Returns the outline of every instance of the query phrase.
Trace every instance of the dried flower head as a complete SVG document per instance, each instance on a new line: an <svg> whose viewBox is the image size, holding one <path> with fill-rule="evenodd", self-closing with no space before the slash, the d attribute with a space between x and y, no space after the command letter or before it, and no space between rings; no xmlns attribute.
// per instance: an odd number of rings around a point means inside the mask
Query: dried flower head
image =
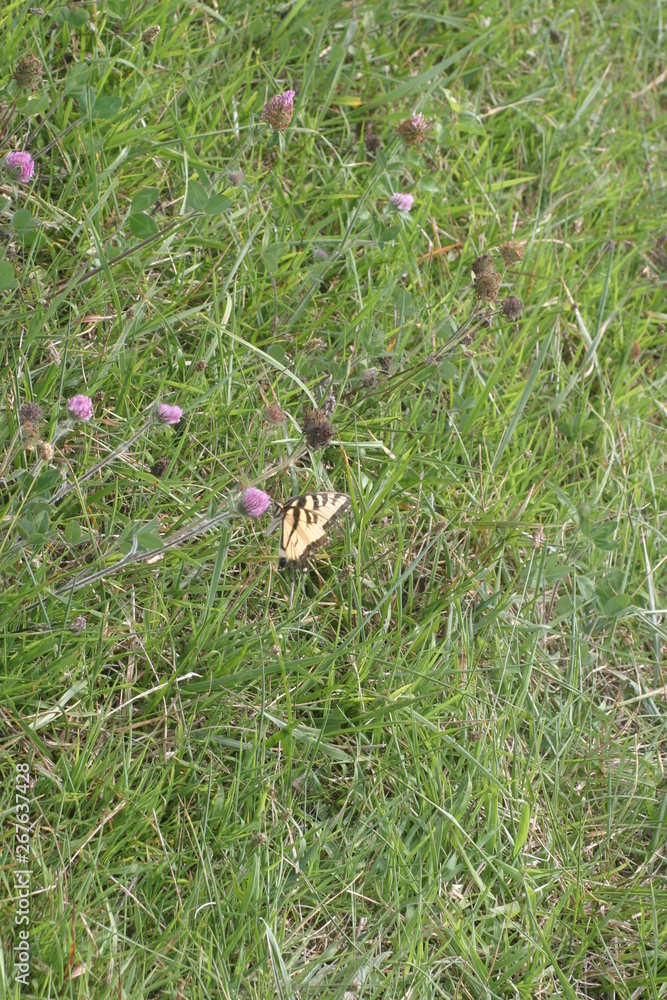
<svg viewBox="0 0 667 1000"><path fill-rule="evenodd" d="M196 372L201 373L205 371L206 367L206 362L204 359L200 359L195 362L194 368Z"/></svg>
<svg viewBox="0 0 667 1000"><path fill-rule="evenodd" d="M22 57L19 61L14 71L13 78L16 85L23 89L29 88L33 91L37 89L41 81L43 73L42 63L34 54L29 54Z"/></svg>
<svg viewBox="0 0 667 1000"><path fill-rule="evenodd" d="M362 381L366 387L372 388L376 386L379 380L379 370L375 367L369 367L362 373Z"/></svg>
<svg viewBox="0 0 667 1000"><path fill-rule="evenodd" d="M397 133L403 140L407 146L418 146L422 144L427 134L428 128L427 124L422 113L410 115L410 117L400 122L396 129Z"/></svg>
<svg viewBox="0 0 667 1000"><path fill-rule="evenodd" d="M49 462L53 459L54 453L53 446L48 442L41 440L37 444L37 453L39 458L45 462Z"/></svg>
<svg viewBox="0 0 667 1000"><path fill-rule="evenodd" d="M151 473L157 478L162 478L166 473L169 467L170 462L168 458L163 457L151 466Z"/></svg>
<svg viewBox="0 0 667 1000"><path fill-rule="evenodd" d="M105 394L104 390L98 390L94 397L94 403L99 406L103 406L105 399Z"/></svg>
<svg viewBox="0 0 667 1000"><path fill-rule="evenodd" d="M482 298L490 301L496 298L501 282L501 275L492 270L481 273L477 278L475 282L475 292L478 298Z"/></svg>
<svg viewBox="0 0 667 1000"><path fill-rule="evenodd" d="M260 118L261 121L269 124L272 130L283 132L287 129L291 121L293 113L295 91L287 90L281 94L273 96L264 106Z"/></svg>
<svg viewBox="0 0 667 1000"><path fill-rule="evenodd" d="M532 548L538 548L544 543L545 539L545 534L542 525L538 525L538 526L533 533L532 540Z"/></svg>
<svg viewBox="0 0 667 1000"><path fill-rule="evenodd" d="M141 36L141 40L145 45L150 46L154 43L161 31L161 27L158 25L151 25L145 29Z"/></svg>
<svg viewBox="0 0 667 1000"><path fill-rule="evenodd" d="M517 262L522 260L524 253L524 245L520 242L509 241L500 246L499 250L502 258L506 266L509 266Z"/></svg>
<svg viewBox="0 0 667 1000"><path fill-rule="evenodd" d="M409 194L396 193L391 196L391 204L399 211L406 213L410 212L414 202L413 196Z"/></svg>
<svg viewBox="0 0 667 1000"><path fill-rule="evenodd" d="M22 442L25 449L31 450L35 448L40 438L38 426L30 422L26 422L21 425Z"/></svg>
<svg viewBox="0 0 667 1000"><path fill-rule="evenodd" d="M87 623L85 616L81 615L76 617L72 623L71 628L71 632L75 634L80 634L86 629Z"/></svg>
<svg viewBox="0 0 667 1000"><path fill-rule="evenodd" d="M228 175L230 183L235 186L241 186L245 179L245 172L241 169L231 169Z"/></svg>
<svg viewBox="0 0 667 1000"><path fill-rule="evenodd" d="M28 152L17 151L6 154L5 159L6 167L10 170L18 172L18 180L25 183L33 177L35 171L34 160Z"/></svg>
<svg viewBox="0 0 667 1000"><path fill-rule="evenodd" d="M166 404L158 404L156 412L159 421L167 425L177 425L183 416L183 411L179 406Z"/></svg>
<svg viewBox="0 0 667 1000"><path fill-rule="evenodd" d="M33 402L24 402L21 406L18 412L19 420L21 424L28 422L36 424L42 419L43 413L42 407Z"/></svg>
<svg viewBox="0 0 667 1000"><path fill-rule="evenodd" d="M490 254L484 253L474 260L471 269L476 279L481 275L485 273L492 272L494 268L493 260Z"/></svg>
<svg viewBox="0 0 667 1000"><path fill-rule="evenodd" d="M239 500L238 509L240 513L250 517L260 517L268 510L272 502L270 496L263 491L254 487L249 487L244 492Z"/></svg>
<svg viewBox="0 0 667 1000"><path fill-rule="evenodd" d="M318 246L313 252L317 260L324 261L329 261L329 253L324 249Z"/></svg>
<svg viewBox="0 0 667 1000"><path fill-rule="evenodd" d="M278 426L284 423L286 419L286 415L278 404L266 404L265 417L267 423L274 426Z"/></svg>
<svg viewBox="0 0 667 1000"><path fill-rule="evenodd" d="M310 449L316 451L324 448L330 443L334 436L334 430L329 421L325 413L319 409L313 409L306 412L303 418L303 432Z"/></svg>
<svg viewBox="0 0 667 1000"><path fill-rule="evenodd" d="M367 151L371 153L377 152L381 147L383 145L381 137L374 132L370 126L366 126L364 133L364 144Z"/></svg>
<svg viewBox="0 0 667 1000"><path fill-rule="evenodd" d="M634 365L638 362L642 352L641 347L638 342L634 340L631 345L630 352L630 359Z"/></svg>
<svg viewBox="0 0 667 1000"><path fill-rule="evenodd" d="M501 304L501 310L507 319L511 322L515 322L519 320L523 312L524 306L522 300L516 296L512 295L505 298Z"/></svg>
<svg viewBox="0 0 667 1000"><path fill-rule="evenodd" d="M70 416L81 421L89 421L93 415L93 405L91 399L85 395L76 395L67 401L67 410Z"/></svg>

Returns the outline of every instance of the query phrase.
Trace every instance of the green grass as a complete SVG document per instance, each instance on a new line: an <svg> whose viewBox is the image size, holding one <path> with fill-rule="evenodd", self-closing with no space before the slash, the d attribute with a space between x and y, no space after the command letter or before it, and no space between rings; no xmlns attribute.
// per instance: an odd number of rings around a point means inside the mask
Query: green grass
<svg viewBox="0 0 667 1000"><path fill-rule="evenodd" d="M667 694L664 664L666 466L665 249L667 121L662 8L639 0L571 8L518 3L230 4L123 1L78 5L45 2L42 16L11 0L0 14L0 100L8 106L0 152L28 147L38 174L27 186L2 177L0 264L1 633L0 760L4 825L0 903L0 998L340 998L667 998ZM277 538L239 515L148 562L138 558L234 500L239 486L256 479L277 499L315 488L349 491L354 510L302 578L277 569ZM517 325L499 313L442 352L475 305L469 269L479 253L511 239L525 243L524 259L506 271L499 299L519 294L526 308ZM16 767L29 764L31 986L14 982L17 847L12 822ZM306 408L323 400L329 378L337 397L334 444L289 466ZM265 99L291 86L298 94L285 142L272 144L257 120ZM17 408L27 400L44 406L41 439L55 443L47 464L21 444ZM185 409L178 430L154 426L123 450L157 398ZM34 95L18 92L10 74L27 51L40 56L46 76ZM395 124L415 110L434 123L423 147L407 150L395 136ZM78 392L95 398L95 417L62 434L66 400ZM415 194L413 211L400 217L386 206L396 190ZM266 403L278 403L289 417L277 429L266 422ZM375 156L363 147L369 122L384 144ZM139 40L150 23L163 29L151 48ZM86 481L80 478L116 448L119 454ZM228 182L232 166L247 173L242 187ZM150 467L165 457L169 469L158 479Z"/></svg>

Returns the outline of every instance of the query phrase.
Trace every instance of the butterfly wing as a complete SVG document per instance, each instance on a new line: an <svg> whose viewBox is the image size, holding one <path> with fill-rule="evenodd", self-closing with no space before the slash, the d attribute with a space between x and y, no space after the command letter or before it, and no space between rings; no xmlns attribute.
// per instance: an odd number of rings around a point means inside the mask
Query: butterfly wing
<svg viewBox="0 0 667 1000"><path fill-rule="evenodd" d="M279 552L279 567L296 566L306 570L309 555L324 542L327 530L341 514L350 509L351 504L350 497L346 494L330 492L304 494L290 498L282 507L282 531Z"/></svg>

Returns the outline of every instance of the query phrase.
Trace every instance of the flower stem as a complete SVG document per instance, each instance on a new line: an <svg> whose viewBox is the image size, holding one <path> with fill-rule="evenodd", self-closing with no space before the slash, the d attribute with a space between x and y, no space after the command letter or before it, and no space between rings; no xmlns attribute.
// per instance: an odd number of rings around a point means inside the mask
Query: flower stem
<svg viewBox="0 0 667 1000"><path fill-rule="evenodd" d="M130 565L142 562L154 562L161 558L165 552L211 529L229 518L233 511L229 509L222 511L210 518L203 518L188 527L177 532L172 536L166 539L163 545L157 548L143 552L138 552L138 543L136 535L132 540L131 550L116 563L84 576L77 577L65 586L54 590L52 595L58 597L67 594L72 594L86 586L106 578Z"/></svg>
<svg viewBox="0 0 667 1000"><path fill-rule="evenodd" d="M283 471L289 467L306 453L307 449L307 445L302 443L285 459L265 469L261 475L247 484L247 488L255 486Z"/></svg>
<svg viewBox="0 0 667 1000"><path fill-rule="evenodd" d="M154 423L152 415L129 439L123 441L103 459L76 480L76 484L72 483L67 483L58 489L51 499L54 503L58 501L78 485L90 479L102 469L120 455L139 439Z"/></svg>

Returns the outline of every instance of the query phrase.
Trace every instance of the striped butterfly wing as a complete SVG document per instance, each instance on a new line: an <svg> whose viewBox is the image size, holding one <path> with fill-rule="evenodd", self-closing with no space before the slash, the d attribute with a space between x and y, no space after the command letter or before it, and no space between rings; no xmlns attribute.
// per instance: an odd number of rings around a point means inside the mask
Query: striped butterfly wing
<svg viewBox="0 0 667 1000"><path fill-rule="evenodd" d="M334 492L318 492L292 497L282 505L282 529L279 553L279 567L296 566L302 569L307 569L307 559L325 540L327 529L346 511L351 507L350 497L346 494Z"/></svg>

